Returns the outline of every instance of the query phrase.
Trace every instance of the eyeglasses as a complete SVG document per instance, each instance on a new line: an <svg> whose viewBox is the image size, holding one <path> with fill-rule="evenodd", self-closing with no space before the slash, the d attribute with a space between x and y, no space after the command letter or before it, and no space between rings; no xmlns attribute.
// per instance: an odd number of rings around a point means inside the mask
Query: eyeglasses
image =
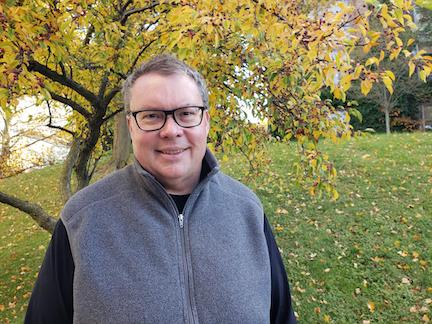
<svg viewBox="0 0 432 324"><path fill-rule="evenodd" d="M184 128L190 128L195 127L201 124L203 117L203 112L206 108L202 106L189 106L187 107L182 107L171 110L145 110L130 112L128 112L128 115L132 115L134 118L138 127L144 131L155 131L163 128L166 122L168 115L172 115L175 122L180 126Z"/></svg>

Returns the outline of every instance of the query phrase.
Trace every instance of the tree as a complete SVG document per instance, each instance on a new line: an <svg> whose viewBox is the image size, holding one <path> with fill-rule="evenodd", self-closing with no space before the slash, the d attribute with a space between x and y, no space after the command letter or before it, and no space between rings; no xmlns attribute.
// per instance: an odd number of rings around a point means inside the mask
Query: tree
<svg viewBox="0 0 432 324"><path fill-rule="evenodd" d="M397 35L413 25L409 12L412 8L410 1L396 0L390 5L359 9L341 3L333 9L322 14L317 10L318 20L307 12L311 5L319 4L321 8L328 8L334 1L276 1L272 0L212 1L168 0L164 1L28 0L8 0L1 9L0 16L2 49L1 54L0 105L15 104L24 93L50 103L57 101L71 108L73 112L68 128L51 125L71 134L73 139L65 166L62 183L66 199L73 191L88 185L102 151L101 135L109 120L122 110L119 93L121 81L141 61L156 53L172 52L202 72L209 85L213 128L210 134L211 143L219 139L225 150L238 150L244 154L253 169L268 160L263 147L266 136L259 127L248 122L241 107L246 105L256 117L267 120L270 127L284 125L284 139L296 138L302 156L299 173L310 185L312 193L324 190L337 197L333 184L336 173L326 154L316 148L322 138L336 138L333 119L329 118L334 110L332 102L320 100L321 87L325 84L337 99L344 100L353 80L361 78L363 87L370 89L373 82L380 80L389 83L387 74L377 74L364 62L352 62L350 55L353 48L361 46L367 53L383 39L394 42L383 52L397 57L405 45ZM410 64L416 65L425 77L430 73L430 59L420 54L411 56ZM367 19L378 15L386 29L385 35L372 29ZM77 177L77 188L71 188L72 172Z"/></svg>
<svg viewBox="0 0 432 324"><path fill-rule="evenodd" d="M430 27L430 18L425 12L427 9L416 7L416 12L421 12L416 14L417 20L419 20L417 28L404 34L399 36L399 40L411 45L413 52L403 51L403 55L385 57L383 51L387 46L392 46L395 40L383 40L380 45L371 50L374 56L367 60L366 64L370 65L375 72L384 76L383 83L377 85L369 92L366 82L362 82L362 86L360 90L358 83L350 91L350 98L370 104L374 103L384 114L385 122L385 129L387 134L391 134L391 115L402 108L399 106L406 100L408 96L413 100L420 103L428 98L427 84L417 78L411 77L415 70L415 66L409 61L412 57L412 53L418 53L420 48L422 53L426 53L425 49L430 45L430 41L425 37ZM378 19L371 19L376 29L382 29L383 34L387 32L382 24L377 20L382 18L378 17ZM365 54L361 51L357 50L353 57L360 59L364 58ZM366 99L362 99L362 94L368 94ZM420 41L414 45L414 37ZM421 75L421 80L426 81L426 77Z"/></svg>

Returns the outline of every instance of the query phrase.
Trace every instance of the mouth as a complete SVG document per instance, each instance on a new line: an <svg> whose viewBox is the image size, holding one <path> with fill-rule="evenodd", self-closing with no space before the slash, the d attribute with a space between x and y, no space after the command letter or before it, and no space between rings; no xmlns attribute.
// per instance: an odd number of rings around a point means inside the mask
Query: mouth
<svg viewBox="0 0 432 324"><path fill-rule="evenodd" d="M158 153L170 155L175 155L180 154L187 150L186 148L181 148L183 149L170 149L156 150Z"/></svg>

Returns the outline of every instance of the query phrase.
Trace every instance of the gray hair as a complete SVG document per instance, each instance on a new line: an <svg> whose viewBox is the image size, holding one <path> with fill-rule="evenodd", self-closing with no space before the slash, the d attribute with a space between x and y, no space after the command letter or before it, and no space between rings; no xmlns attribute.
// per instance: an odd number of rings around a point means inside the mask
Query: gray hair
<svg viewBox="0 0 432 324"><path fill-rule="evenodd" d="M130 103L131 89L138 78L147 74L154 73L165 76L168 76L176 74L183 74L191 78L196 84L198 88L205 108L208 109L209 105L208 92L205 80L204 79L201 74L183 62L171 55L166 54L162 54L156 56L149 61L145 62L136 69L128 76L123 85L122 91L124 103L124 107L127 112L130 108Z"/></svg>

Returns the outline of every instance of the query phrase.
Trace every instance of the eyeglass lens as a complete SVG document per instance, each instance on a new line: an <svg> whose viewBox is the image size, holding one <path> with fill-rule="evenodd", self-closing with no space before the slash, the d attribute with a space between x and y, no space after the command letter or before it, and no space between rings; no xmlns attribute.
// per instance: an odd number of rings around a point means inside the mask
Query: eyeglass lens
<svg viewBox="0 0 432 324"><path fill-rule="evenodd" d="M186 107L182 108L178 108L173 111L153 110L147 110L141 111L136 114L136 120L139 127L144 130L155 130L163 127L165 123L168 114L173 114L174 120L178 125L186 128L191 127L197 126L201 123L202 117L202 109L199 107Z"/></svg>

